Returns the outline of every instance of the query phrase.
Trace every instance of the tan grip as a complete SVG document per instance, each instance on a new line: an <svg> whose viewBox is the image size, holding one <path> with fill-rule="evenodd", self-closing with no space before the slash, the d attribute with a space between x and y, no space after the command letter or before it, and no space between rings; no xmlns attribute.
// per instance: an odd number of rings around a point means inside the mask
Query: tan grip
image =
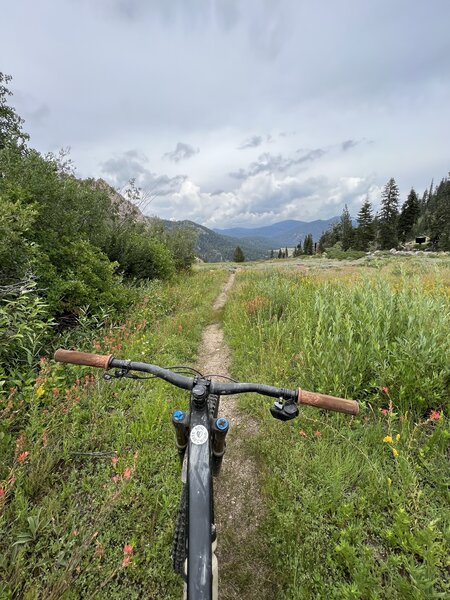
<svg viewBox="0 0 450 600"><path fill-rule="evenodd" d="M312 406L328 410L354 415L358 414L359 410L359 406L356 401L308 391L299 389L298 398L298 403Z"/></svg>
<svg viewBox="0 0 450 600"><path fill-rule="evenodd" d="M75 364L107 369L109 365L112 355L102 355L62 349L58 349L54 355L54 359L59 362Z"/></svg>

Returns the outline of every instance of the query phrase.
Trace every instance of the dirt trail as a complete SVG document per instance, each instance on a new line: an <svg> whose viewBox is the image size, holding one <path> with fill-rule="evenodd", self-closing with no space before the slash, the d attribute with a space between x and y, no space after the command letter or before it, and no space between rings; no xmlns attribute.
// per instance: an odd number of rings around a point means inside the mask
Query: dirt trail
<svg viewBox="0 0 450 600"><path fill-rule="evenodd" d="M226 396L221 398L219 415L224 416L229 420L230 428L227 440L227 448L219 478L215 480L215 512L218 535L219 587L219 596L222 600L235 599L274 598L274 584L270 581L271 574L267 549L263 537L258 530L263 514L263 503L258 483L257 465L253 457L244 452L244 444L257 433L257 423L239 410L237 396ZM204 374L217 373L229 376L230 359L230 351L224 340L223 331L218 323L213 323L204 329L197 366ZM217 311L221 310L225 305L228 293L234 283L235 276L233 272L212 307Z"/></svg>

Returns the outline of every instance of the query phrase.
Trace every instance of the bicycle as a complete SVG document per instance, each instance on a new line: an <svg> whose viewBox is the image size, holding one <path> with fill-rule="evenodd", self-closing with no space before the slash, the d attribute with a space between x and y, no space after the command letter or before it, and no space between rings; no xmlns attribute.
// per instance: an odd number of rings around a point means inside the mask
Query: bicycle
<svg viewBox="0 0 450 600"><path fill-rule="evenodd" d="M298 406L302 404L353 415L357 415L359 408L356 401L331 396L298 389L292 390L254 383L240 383L227 377L215 375L204 375L190 367L178 367L164 368L146 363L118 359L110 355L101 355L61 349L55 352L55 361L106 369L116 369L114 373L105 373L104 378L108 380L115 378L147 379L136 375L132 371L148 373L152 377L158 377L180 388L190 391L190 412L175 410L172 415L172 421L175 428L177 449L182 463L182 477L183 487L175 530L172 557L174 570L184 578L184 597L190 600L215 600L218 596L218 568L215 553L217 538L214 522L213 477L219 474L224 454L229 424L226 418L218 416L220 397L224 395L253 392L277 399L270 410L273 417L283 421L292 420L300 414ZM213 381L212 376L231 380L227 383ZM175 371L190 372L190 376Z"/></svg>

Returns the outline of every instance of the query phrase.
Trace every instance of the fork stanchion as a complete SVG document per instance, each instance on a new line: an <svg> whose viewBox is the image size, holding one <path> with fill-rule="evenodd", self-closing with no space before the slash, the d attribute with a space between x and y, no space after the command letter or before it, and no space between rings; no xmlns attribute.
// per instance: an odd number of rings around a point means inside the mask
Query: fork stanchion
<svg viewBox="0 0 450 600"><path fill-rule="evenodd" d="M214 420L212 427L213 433L213 438L212 449L213 461L212 465L213 469L213 475L216 476L220 473L221 466L226 447L225 439L229 429L229 423L227 419L223 417L221 417Z"/></svg>

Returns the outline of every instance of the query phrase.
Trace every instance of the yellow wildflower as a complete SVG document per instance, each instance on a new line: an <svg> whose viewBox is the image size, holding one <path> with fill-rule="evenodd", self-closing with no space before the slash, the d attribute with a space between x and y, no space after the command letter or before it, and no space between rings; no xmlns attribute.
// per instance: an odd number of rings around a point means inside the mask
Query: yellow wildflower
<svg viewBox="0 0 450 600"><path fill-rule="evenodd" d="M388 435L383 438L383 442L390 443L394 442L393 441L393 440L392 436Z"/></svg>
<svg viewBox="0 0 450 600"><path fill-rule="evenodd" d="M45 393L45 389L43 385L40 385L36 392L38 399L42 397Z"/></svg>
<svg viewBox="0 0 450 600"><path fill-rule="evenodd" d="M397 449L393 447L392 450L392 454L393 452L394 457L396 457L400 454L399 453Z"/></svg>
<svg viewBox="0 0 450 600"><path fill-rule="evenodd" d="M396 435L396 440L399 441L401 437L399 433Z"/></svg>

